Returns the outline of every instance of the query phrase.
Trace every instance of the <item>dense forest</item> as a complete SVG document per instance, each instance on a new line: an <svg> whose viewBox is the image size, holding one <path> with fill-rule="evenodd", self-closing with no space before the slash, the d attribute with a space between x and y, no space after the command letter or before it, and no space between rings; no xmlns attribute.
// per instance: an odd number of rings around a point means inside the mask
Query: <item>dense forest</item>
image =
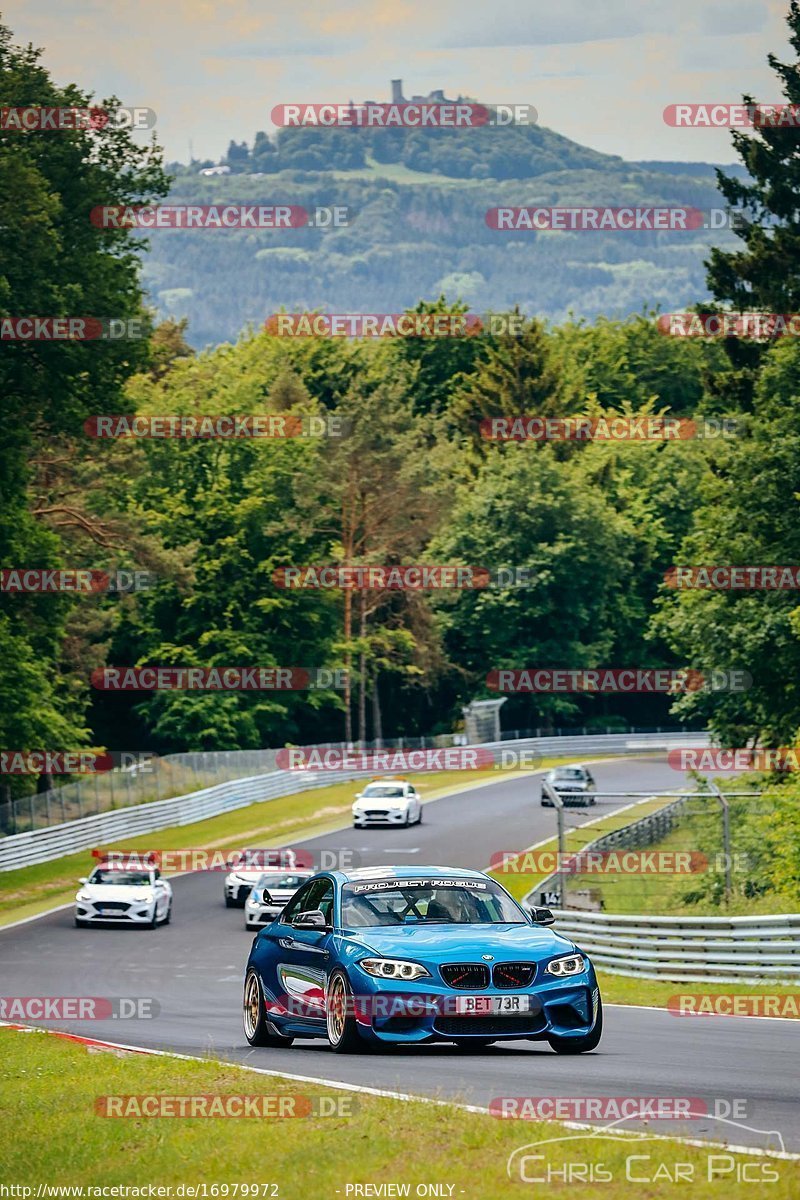
<svg viewBox="0 0 800 1200"><path fill-rule="evenodd" d="M505 202L538 202L605 203L652 202L735 206L749 217L702 261L703 235L674 244L655 234L607 236L548 234L494 247L481 213L500 193L465 158L478 153L471 143L448 169L465 187L338 180L329 172L333 145L342 170L383 158L416 171L441 169L448 140L427 151L411 138L378 144L349 133L329 142L318 178L282 179L269 199L352 204L359 214L351 229L288 235L168 232L141 275L142 238L127 229L98 229L86 217L96 203L130 204L219 192L229 181L180 177L170 186L157 145L142 148L122 129L44 137L0 135L0 313L92 314L145 320L146 339L65 343L7 341L1 350L2 565L147 570L153 586L130 594L1 594L0 740L5 747L246 748L330 739L425 734L455 729L466 701L492 695L486 676L499 668L664 666L748 672L753 686L741 693L694 691L678 698L512 694L503 709L505 727L708 722L723 742L784 744L800 727L800 610L795 592L675 590L663 578L675 563L800 563L800 434L797 430L800 350L792 337L766 343L666 337L638 299L673 310L711 294L717 304L783 312L800 309L800 177L792 128L732 135L743 166L712 188L707 178L630 167L536 128L513 142L507 166L497 168ZM490 304L502 279L502 308L527 314L520 335L393 339L279 338L259 325L239 333L245 295L253 309L461 312ZM353 686L342 691L97 693L90 676L105 665L292 666L346 669ZM445 563L530 570L532 586L432 591L285 589L274 573L291 564L364 564ZM483 419L516 414L556 417L658 414L735 420L735 436L640 442L492 441L480 436ZM99 414L339 416L347 436L246 439L93 439L85 425ZM37 56L0 30L0 79L16 103L87 104L88 96L53 83ZM236 339L197 353L191 323L153 317L152 302L187 287L199 299L201 340ZM246 156L250 167L290 158L307 173L316 135L287 130L274 147L262 138ZM564 316L566 293L606 312L609 280L625 316ZM798 67L781 69L787 98L800 102ZM256 196L260 184L237 175L237 196ZM800 10L792 5L793 44L800 54ZM564 318L554 324L540 319L549 304Z"/></svg>
<svg viewBox="0 0 800 1200"><path fill-rule="evenodd" d="M639 231L630 233L500 232L487 228L485 213L497 205L686 205L706 211L725 208L711 164L633 163L588 149L549 129L536 126L458 130L281 128L272 139L260 131L252 144L232 142L221 165L232 173L219 179L200 176L208 162L170 163L171 202L206 204L260 202L348 208L349 224L339 228L244 231L159 231L152 236L142 278L161 318L188 319L187 340L197 349L236 338L247 323L260 327L267 316L282 307L293 310L396 312L443 293L462 299L477 313L519 306L525 314L559 324L573 318L622 317L656 308L677 309L708 296L702 262L712 243L728 247L736 242L728 228L666 233ZM744 179L745 168L737 163L730 174ZM211 274L218 283L212 290L206 284Z"/></svg>

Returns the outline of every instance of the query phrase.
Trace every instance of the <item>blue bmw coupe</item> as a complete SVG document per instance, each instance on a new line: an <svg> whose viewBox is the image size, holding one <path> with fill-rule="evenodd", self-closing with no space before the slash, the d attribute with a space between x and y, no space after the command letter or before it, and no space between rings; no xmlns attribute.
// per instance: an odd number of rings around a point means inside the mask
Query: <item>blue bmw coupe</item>
<svg viewBox="0 0 800 1200"><path fill-rule="evenodd" d="M436 866L397 866L320 873L308 880L273 922L258 933L248 958L244 985L244 1030L249 1043L256 1046L289 1046L295 1038L325 1038L336 1052L356 1052L382 1043L409 1044L447 1041L462 1047L483 1047L501 1039L546 1040L557 1053L574 1054L594 1050L602 1034L602 1005L594 970L588 958L573 943L544 926L554 921L548 909L533 910L530 917L495 880L478 871Z"/></svg>

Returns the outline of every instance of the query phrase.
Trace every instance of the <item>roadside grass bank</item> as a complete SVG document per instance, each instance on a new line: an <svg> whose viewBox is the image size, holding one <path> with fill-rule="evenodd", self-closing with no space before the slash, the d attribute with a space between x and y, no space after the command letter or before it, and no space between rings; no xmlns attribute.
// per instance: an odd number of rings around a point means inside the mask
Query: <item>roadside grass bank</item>
<svg viewBox="0 0 800 1200"><path fill-rule="evenodd" d="M774 777L752 775L739 777L734 783L717 781L726 791L762 791L761 797L729 796L730 856L725 855L720 804L712 797L689 799L676 827L646 847L647 852L691 855L691 871L654 873L621 873L591 872L569 876L569 890L590 888L608 913L701 916L737 916L774 915L800 912L800 788L787 779L776 783ZM726 898L726 865L729 869L730 898Z"/></svg>
<svg viewBox="0 0 800 1200"><path fill-rule="evenodd" d="M605 1139L548 1122L502 1120L457 1108L383 1098L280 1077L261 1075L227 1064L138 1055L88 1054L85 1046L42 1033L0 1028L0 1113L4 1134L0 1142L0 1176L5 1184L30 1186L34 1197L39 1185L126 1186L206 1186L194 1196L303 1198L383 1194L376 1190L354 1192L353 1185L408 1184L408 1194L448 1195L473 1200L520 1195L520 1183L550 1170L563 1172L566 1164L589 1164L598 1181L580 1183L581 1195L589 1199L629 1196L633 1166L637 1180L648 1177L647 1197L676 1197L675 1180L691 1175L692 1195L700 1200L750 1200L754 1178L764 1179L774 1200L788 1200L800 1192L800 1162L727 1152L721 1147L695 1147L669 1139ZM323 1103L335 1116L195 1117L101 1116L96 1107L99 1097L136 1097L135 1113L144 1096L185 1097L266 1096L271 1109L287 1113ZM514 1177L508 1178L506 1167L510 1154L525 1147L542 1159L516 1161ZM418 1185L444 1184L444 1191L416 1193ZM570 1141L529 1146L566 1135ZM550 1187L566 1188L556 1175ZM738 1181L746 1163L748 1178ZM257 1191L241 1191L244 1182Z"/></svg>
<svg viewBox="0 0 800 1200"><path fill-rule="evenodd" d="M565 834L565 846L567 851L577 851L601 836L627 825L664 807L675 800L675 795L641 799L622 810L594 817L587 817L592 809L565 809L565 825L576 819L583 821L581 825L571 828L567 827ZM540 844L531 854L531 848L521 849L518 855L509 854L504 864L488 868L488 873L497 879L517 899L522 899L552 873L551 869L538 869L539 861L554 862L558 849L557 836ZM556 812L552 809L553 827L556 828ZM570 888L574 886L571 875Z"/></svg>
<svg viewBox="0 0 800 1200"><path fill-rule="evenodd" d="M795 986L780 986L766 980L758 984L708 983L697 980L679 983L664 979L652 980L621 975L598 968L597 973L604 1004L613 1004L665 1008L679 996L734 996L753 997L759 1012L764 1008L765 1000L768 1011L773 1007L769 1002L772 997L793 997L796 1003L780 1006L780 1015L795 1019L800 1018L800 988ZM675 1020L704 1019L676 1016Z"/></svg>

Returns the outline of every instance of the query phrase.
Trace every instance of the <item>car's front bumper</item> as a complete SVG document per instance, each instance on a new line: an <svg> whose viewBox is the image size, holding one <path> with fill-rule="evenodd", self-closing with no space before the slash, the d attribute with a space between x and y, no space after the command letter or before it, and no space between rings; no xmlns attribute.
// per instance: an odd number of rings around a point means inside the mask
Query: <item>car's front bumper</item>
<svg viewBox="0 0 800 1200"><path fill-rule="evenodd" d="M353 823L360 826L373 825L405 825L408 819L408 809L396 811L376 808L368 810L353 811Z"/></svg>
<svg viewBox="0 0 800 1200"><path fill-rule="evenodd" d="M354 996L354 1011L358 1030L368 1041L410 1043L438 1041L532 1039L585 1037L594 1026L599 999L599 991L592 968L567 980L539 981L532 986L512 993L529 996L531 1007L527 1013L511 1014L467 1015L455 1013L455 999L467 995L508 996L510 992L491 988L473 993L438 987L433 980L421 980L412 985L373 980L377 987L364 986L364 973L353 967L350 975Z"/></svg>
<svg viewBox="0 0 800 1200"><path fill-rule="evenodd" d="M112 923L132 925L137 924L148 924L152 922L155 909L155 901L139 903L107 902L93 902L77 901L75 909L75 918L86 923Z"/></svg>
<svg viewBox="0 0 800 1200"><path fill-rule="evenodd" d="M586 806L591 804L594 794L591 790L570 790L554 789L565 807L575 806L576 807ZM553 806L552 802L546 794L542 792L541 801L542 805L547 806Z"/></svg>
<svg viewBox="0 0 800 1200"><path fill-rule="evenodd" d="M264 926L272 923L282 910L283 906L275 906L267 908L261 907L254 908L245 902L245 919L248 926Z"/></svg>

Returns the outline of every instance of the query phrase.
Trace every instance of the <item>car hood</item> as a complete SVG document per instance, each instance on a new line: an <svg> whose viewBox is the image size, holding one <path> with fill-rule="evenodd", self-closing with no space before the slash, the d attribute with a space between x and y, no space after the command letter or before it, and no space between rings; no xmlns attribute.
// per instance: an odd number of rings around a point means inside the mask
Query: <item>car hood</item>
<svg viewBox="0 0 800 1200"><path fill-rule="evenodd" d="M549 781L551 786L557 789L568 790L575 790L584 789L589 786L588 780L571 780L559 779Z"/></svg>
<svg viewBox="0 0 800 1200"><path fill-rule="evenodd" d="M384 806L401 805L409 802L410 796L402 796L382 797L375 796L373 797L363 797L353 803L358 806Z"/></svg>
<svg viewBox="0 0 800 1200"><path fill-rule="evenodd" d="M559 953L569 953L574 944L548 928L521 924L487 925L431 924L411 926L370 928L347 931L346 936L366 949L386 957L401 957L422 958L439 963L449 962L457 958L480 962L482 954L492 954L499 962L516 957L531 958L538 961Z"/></svg>
<svg viewBox="0 0 800 1200"><path fill-rule="evenodd" d="M82 885L78 891L89 895L93 899L100 900L127 901L132 903L145 902L153 897L153 888L146 885L138 886L128 886L105 884L92 884L90 885ZM143 894L147 891L147 897L143 900Z"/></svg>

